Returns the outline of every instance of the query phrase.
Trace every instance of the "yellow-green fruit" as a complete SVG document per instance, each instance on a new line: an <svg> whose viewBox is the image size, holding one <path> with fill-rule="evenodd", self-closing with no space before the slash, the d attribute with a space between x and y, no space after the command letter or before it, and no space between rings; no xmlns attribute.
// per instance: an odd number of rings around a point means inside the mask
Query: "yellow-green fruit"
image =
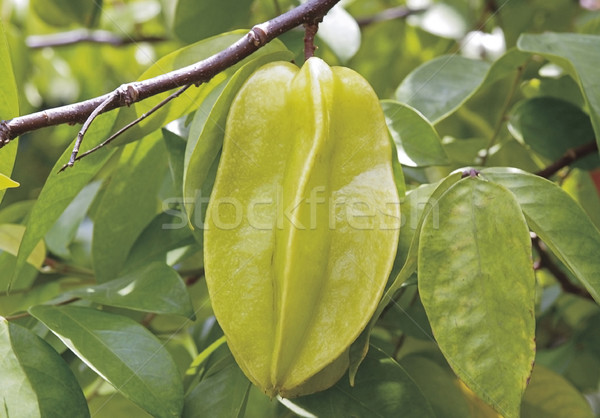
<svg viewBox="0 0 600 418"><path fill-rule="evenodd" d="M248 378L270 395L295 396L326 389L339 379L347 367L347 350L371 317L381 297L395 254L400 223L399 201L391 167L391 147L383 114L375 93L362 77L350 69L329 66L318 58L310 58L301 69L286 62L271 63L257 70L245 83L234 100L228 116L221 159L207 214L205 237L205 272L212 305L234 357Z"/></svg>

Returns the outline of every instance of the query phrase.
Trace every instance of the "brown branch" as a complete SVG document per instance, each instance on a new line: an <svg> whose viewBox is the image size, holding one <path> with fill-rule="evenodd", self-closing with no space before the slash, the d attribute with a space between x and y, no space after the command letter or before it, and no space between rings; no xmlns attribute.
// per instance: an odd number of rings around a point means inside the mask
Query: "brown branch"
<svg viewBox="0 0 600 418"><path fill-rule="evenodd" d="M35 113L0 122L0 148L11 140L24 133L46 127L67 123L72 124L85 122L95 109L112 97L117 96L117 100L112 100L102 111L102 113L140 101L152 96L189 84L199 84L207 82L219 73L241 61L278 36L302 24L315 22L323 17L340 0L311 0L269 21L256 25L241 39L222 51L198 63L146 80L123 85L113 92L85 101Z"/></svg>
<svg viewBox="0 0 600 418"><path fill-rule="evenodd" d="M304 26L305 30L304 45L304 49L305 61L314 56L315 48L314 41L315 37L318 30L318 22L312 23L305 23Z"/></svg>
<svg viewBox="0 0 600 418"><path fill-rule="evenodd" d="M27 37L25 42L28 47L32 49L37 49L47 47L59 47L82 43L108 44L117 47L143 42L154 43L167 41L167 38L159 36L149 36L121 37L111 32L103 30L94 30L78 29L76 30L53 34L43 35L32 35Z"/></svg>
<svg viewBox="0 0 600 418"><path fill-rule="evenodd" d="M569 149L562 157L545 168L537 172L537 175L545 178L549 178L563 168L586 156L598 151L598 145L596 141L593 141L578 147Z"/></svg>
<svg viewBox="0 0 600 418"><path fill-rule="evenodd" d="M427 10L426 8L412 9L405 6L398 6L383 11L372 16L365 17L357 19L357 22L360 27L368 26L374 23L405 18L411 15L421 13Z"/></svg>
<svg viewBox="0 0 600 418"><path fill-rule="evenodd" d="M581 288L571 282L568 276L554 261L549 254L546 245L534 234L532 234L532 244L538 254L539 258L534 264L534 268L537 270L543 268L547 269L557 280L562 288L563 292L571 294L594 301L593 297L583 288Z"/></svg>

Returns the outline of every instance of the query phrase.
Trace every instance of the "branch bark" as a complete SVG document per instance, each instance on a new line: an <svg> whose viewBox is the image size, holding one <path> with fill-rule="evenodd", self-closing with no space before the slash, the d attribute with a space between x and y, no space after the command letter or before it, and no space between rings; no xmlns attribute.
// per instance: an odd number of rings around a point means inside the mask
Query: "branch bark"
<svg viewBox="0 0 600 418"><path fill-rule="evenodd" d="M578 147L570 149L558 160L536 173L537 175L545 178L549 178L561 169L586 156L598 151L598 146L596 141L593 141Z"/></svg>
<svg viewBox="0 0 600 418"><path fill-rule="evenodd" d="M112 92L92 99L19 117L6 121L0 122L0 147L7 144L13 139L24 133L46 127L67 123L71 124L84 123L97 108L108 101L101 113L129 105L155 95L189 84L199 85L208 81L217 74L241 61L266 44L289 30L306 23L312 23L322 18L339 0L310 0L305 3L269 21L256 25L240 40L224 50L200 62L147 80L125 84Z"/></svg>

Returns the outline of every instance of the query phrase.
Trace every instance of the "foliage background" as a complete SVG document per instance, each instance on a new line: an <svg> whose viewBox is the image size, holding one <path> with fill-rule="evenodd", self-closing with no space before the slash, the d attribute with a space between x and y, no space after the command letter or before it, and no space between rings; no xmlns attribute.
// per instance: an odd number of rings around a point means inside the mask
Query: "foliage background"
<svg viewBox="0 0 600 418"><path fill-rule="evenodd" d="M441 98L457 73L473 74L473 81L506 51L516 46L521 33L566 32L600 36L600 3L592 0L497 0L396 1L366 0L343 2L344 7L320 34L317 53L331 65L346 65L366 77L381 99L404 99L435 123L434 138L441 138L442 152L432 151L434 157L408 152L409 143L403 144L411 159L422 157L426 160L403 167L408 190L442 179L456 168L481 163L481 150L492 144L486 165L515 167L536 173L571 148L594 139L588 115L599 112L588 107L572 74L538 56L521 61L511 70L491 81L476 81L457 110L437 118L418 103L420 92L403 92L398 86L419 66L445 54L479 60L465 65L446 77L431 78L429 85ZM36 260L22 270L11 293L0 291L0 315L13 316L45 301L61 302L84 295L80 289L118 279L146 278L148 286L124 301L118 298L119 287L108 288L102 296L75 303L86 306L105 305L105 310L139 322L166 344L186 389L185 415L202 417L203 411L232 417L245 409L246 416L294 416L284 404L269 401L254 387L247 394L247 382L222 344L190 376L185 374L193 360L222 335L212 316L202 276L202 244L187 228L165 229L157 226L186 223L181 211L181 176L188 132L203 128L198 112L151 134L143 141L98 158L97 168L83 181L88 184L45 236L45 246L36 248ZM120 0L3 0L0 9L18 91L20 115L97 96L135 79L165 55L206 38L269 19L297 4L287 0L200 2L196 1ZM550 268L536 270L536 363L544 367L524 397L522 416L593 416L582 395L598 414L600 402L600 359L599 308L594 302L563 290ZM408 286L379 322L372 339L386 354L375 351L364 369L380 382L397 382L389 357L393 356L415 381L438 416L495 416L493 411L457 380L432 339L431 328L415 286ZM0 287L5 289L15 269L15 253L30 211L59 159L71 143L79 127L64 125L28 133L20 137L12 177L22 186L8 190L0 206ZM143 397L135 403L113 389L32 316L24 316L10 321L30 329L50 343L76 376L93 416L147 416L138 405L149 401ZM591 156L553 178L578 203L600 228L600 198L598 192L598 156ZM82 29L102 29L128 40L154 36L165 40L133 43L119 47L89 43L32 49L33 37ZM386 416L381 400L403 397L383 384L360 392L351 412L368 416L361 408L368 398L380 416ZM403 19L356 24L399 5L425 10ZM330 402L338 406L350 401L344 387L336 392L318 396L302 405L308 409ZM301 65L303 31L285 33L280 39ZM78 175L77 164L54 191L57 201ZM97 121L97 140L105 138L113 123L108 116ZM30 313L46 322L59 313L39 307ZM212 109L209 87L198 95L196 104ZM578 279L553 255L550 260L575 284ZM161 310L157 294L183 305ZM423 417L419 406L406 404L397 411ZM208 53L201 43L189 57L192 63ZM165 72L177 65L164 61L150 71ZM543 134L527 132L532 123L549 127ZM92 348L92 355L101 363L111 355ZM598 61L600 44L591 44L588 53ZM233 43L224 37L216 50ZM284 46L273 46L273 55ZM339 417L349 412L339 408ZM17 115L0 115L3 120Z"/></svg>

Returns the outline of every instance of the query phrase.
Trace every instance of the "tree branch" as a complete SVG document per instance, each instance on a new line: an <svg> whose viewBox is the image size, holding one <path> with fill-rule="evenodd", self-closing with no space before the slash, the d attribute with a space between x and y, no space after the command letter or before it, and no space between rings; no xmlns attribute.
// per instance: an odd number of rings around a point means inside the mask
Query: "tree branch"
<svg viewBox="0 0 600 418"><path fill-rule="evenodd" d="M304 49L305 61L314 56L315 48L314 41L315 37L318 30L318 22L312 23L305 23L304 26L305 30L304 45Z"/></svg>
<svg viewBox="0 0 600 418"><path fill-rule="evenodd" d="M593 297L583 288L581 288L572 283L567 275L553 260L548 253L547 248L537 235L532 234L532 243L540 259L533 265L536 270L543 268L547 269L557 280L562 288L563 292L572 294L593 301Z"/></svg>
<svg viewBox="0 0 600 418"><path fill-rule="evenodd" d="M189 84L199 85L208 81L217 74L234 65L250 55L261 47L282 34L304 23L311 23L323 17L340 0L311 0L271 20L254 26L243 38L224 50L200 62L147 80L129 83L120 87L113 92L85 101L35 113L0 122L0 147L8 144L11 140L24 133L46 127L67 123L71 124L84 123L95 110L108 100L101 113L138 102L155 95Z"/></svg>
<svg viewBox="0 0 600 418"><path fill-rule="evenodd" d="M78 29L60 33L44 35L33 35L26 38L26 45L32 49L37 49L47 47L58 47L87 42L87 43L108 44L117 47L143 42L148 42L153 43L167 41L166 37L156 36L121 37L111 32L103 30L94 30Z"/></svg>
<svg viewBox="0 0 600 418"><path fill-rule="evenodd" d="M563 168L586 156L598 151L598 146L596 141L593 141L578 147L569 149L561 158L535 174L545 178L549 178Z"/></svg>

